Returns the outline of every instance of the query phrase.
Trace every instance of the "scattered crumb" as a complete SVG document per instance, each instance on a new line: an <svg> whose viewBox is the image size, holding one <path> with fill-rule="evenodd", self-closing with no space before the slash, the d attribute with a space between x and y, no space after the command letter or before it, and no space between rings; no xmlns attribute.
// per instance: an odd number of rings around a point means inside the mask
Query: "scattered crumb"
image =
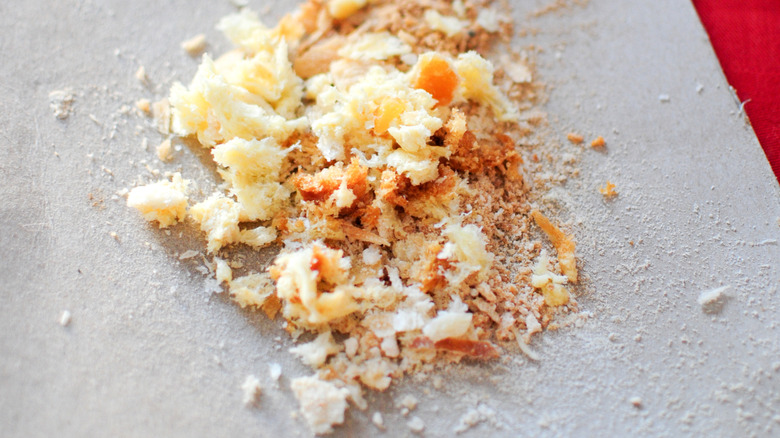
<svg viewBox="0 0 780 438"><path fill-rule="evenodd" d="M56 90L49 93L50 108L57 119L64 120L68 118L73 113L73 105L75 101L75 95L72 89L69 88L61 90Z"/></svg>
<svg viewBox="0 0 780 438"><path fill-rule="evenodd" d="M591 147L596 148L601 148L605 146L606 144L604 137L600 136L599 136L591 142Z"/></svg>
<svg viewBox="0 0 780 438"><path fill-rule="evenodd" d="M60 325L64 327L69 325L71 321L72 316L70 311L68 310L64 310L61 315L60 319L59 320Z"/></svg>
<svg viewBox="0 0 780 438"><path fill-rule="evenodd" d="M172 158L173 154L173 150L170 137L163 141L157 146L156 151L158 158L162 161L168 161Z"/></svg>
<svg viewBox="0 0 780 438"><path fill-rule="evenodd" d="M151 103L149 99L142 98L142 99L137 100L135 104L138 109L139 110L146 115L151 115Z"/></svg>
<svg viewBox="0 0 780 438"><path fill-rule="evenodd" d="M667 94L660 94L658 97L659 101L662 103L667 103L671 100L669 95Z"/></svg>
<svg viewBox="0 0 780 438"><path fill-rule="evenodd" d="M201 54L206 48L207 42L205 34L199 34L187 40L186 40L181 43L181 47L189 56L195 57Z"/></svg>
<svg viewBox="0 0 780 438"><path fill-rule="evenodd" d="M423 421L420 417L414 416L407 423L407 425L412 432L417 433L421 433L425 429L425 425Z"/></svg>
<svg viewBox="0 0 780 438"><path fill-rule="evenodd" d="M372 416L372 422L376 427L380 429L384 429L385 427L383 417L381 413L377 411Z"/></svg>
<svg viewBox="0 0 780 438"><path fill-rule="evenodd" d="M576 144L580 144L584 141L584 137L581 135L571 132L567 134L567 138L571 143Z"/></svg>
<svg viewBox="0 0 780 438"><path fill-rule="evenodd" d="M248 375L245 380L241 387L243 391L243 404L248 407L256 404L261 393L261 388L259 379L253 375Z"/></svg>
<svg viewBox="0 0 780 438"><path fill-rule="evenodd" d="M170 134L171 130L171 114L170 105L168 99L163 99L152 104L152 112L158 132L164 135Z"/></svg>
<svg viewBox="0 0 780 438"><path fill-rule="evenodd" d="M614 190L616 186L612 183L610 181L606 181L606 185L599 188L599 192L606 198L613 198L617 196L618 192Z"/></svg>
<svg viewBox="0 0 780 438"><path fill-rule="evenodd" d="M148 85L148 77L144 66L140 66L137 70L135 74L136 79L142 83L144 85Z"/></svg>
<svg viewBox="0 0 780 438"><path fill-rule="evenodd" d="M269 363L269 375L273 381L279 381L280 378L282 374L282 368L280 364L275 363L271 363L270 365Z"/></svg>
<svg viewBox="0 0 780 438"><path fill-rule="evenodd" d="M704 85L700 83L697 83L696 87L696 91L699 95L700 94L702 93L704 89Z"/></svg>
<svg viewBox="0 0 780 438"><path fill-rule="evenodd" d="M642 399L639 397L633 397L629 399L629 401L634 407L638 408L642 407Z"/></svg>
<svg viewBox="0 0 780 438"><path fill-rule="evenodd" d="M117 233L113 231L112 231L110 232L109 233L110 237L111 237L116 240L119 241L119 237Z"/></svg>
<svg viewBox="0 0 780 438"><path fill-rule="evenodd" d="M719 313L722 309L728 296L724 292L731 287L728 285L702 292L698 297L697 301L701 307L703 312L712 314Z"/></svg>
<svg viewBox="0 0 780 438"><path fill-rule="evenodd" d="M407 409L410 411L415 409L418 403L418 399L411 394L407 394L400 399L396 404L397 407L402 407Z"/></svg>

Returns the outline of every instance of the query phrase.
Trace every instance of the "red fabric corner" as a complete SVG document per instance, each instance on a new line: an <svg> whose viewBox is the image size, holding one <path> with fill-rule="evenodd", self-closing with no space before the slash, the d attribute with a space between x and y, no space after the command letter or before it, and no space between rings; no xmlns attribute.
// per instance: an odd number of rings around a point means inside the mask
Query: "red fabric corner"
<svg viewBox="0 0 780 438"><path fill-rule="evenodd" d="M776 176L780 182L780 0L693 0L694 5L709 36L728 81L735 89L739 98L743 102L748 101L744 107L759 141L762 146Z"/></svg>

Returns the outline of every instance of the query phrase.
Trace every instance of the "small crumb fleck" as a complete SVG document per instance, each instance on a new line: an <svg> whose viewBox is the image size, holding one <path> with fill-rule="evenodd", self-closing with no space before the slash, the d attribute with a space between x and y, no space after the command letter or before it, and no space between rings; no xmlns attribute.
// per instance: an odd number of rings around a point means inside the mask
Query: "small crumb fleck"
<svg viewBox="0 0 780 438"><path fill-rule="evenodd" d="M142 83L142 84L147 85L148 83L148 77L144 66L140 66L136 72L135 75L136 79Z"/></svg>
<svg viewBox="0 0 780 438"><path fill-rule="evenodd" d="M253 375L248 375L241 387L243 391L243 401L244 405L248 407L255 405L261 392L261 388L259 379Z"/></svg>
<svg viewBox="0 0 780 438"><path fill-rule="evenodd" d="M702 93L704 89L704 85L700 83L699 82L696 86L696 91L699 95L700 94Z"/></svg>
<svg viewBox="0 0 780 438"><path fill-rule="evenodd" d="M727 296L724 292L730 288L728 285L717 288L702 292L699 296L697 300L702 309L703 312L712 314L721 312Z"/></svg>
<svg viewBox="0 0 780 438"><path fill-rule="evenodd" d="M606 144L605 140L603 136L599 136L590 143L591 147L596 148L601 148L605 146Z"/></svg>
<svg viewBox="0 0 780 438"><path fill-rule="evenodd" d="M642 401L640 397L633 397L629 399L629 401L633 406L637 408L641 408L642 406Z"/></svg>
<svg viewBox="0 0 780 438"><path fill-rule="evenodd" d="M138 109L139 110L143 113L147 115L151 115L151 103L149 99L139 99L135 104Z"/></svg>
<svg viewBox="0 0 780 438"><path fill-rule="evenodd" d="M201 54L205 50L207 42L205 34L199 34L181 43L181 47L189 56L195 57Z"/></svg>
<svg viewBox="0 0 780 438"><path fill-rule="evenodd" d="M280 379L282 372L282 366L276 363L272 363L270 364L269 365L269 374L272 380L277 381Z"/></svg>
<svg viewBox="0 0 780 438"><path fill-rule="evenodd" d="M407 394L400 399L395 406L405 408L410 411L416 408L418 403L418 399L411 394Z"/></svg>
<svg viewBox="0 0 780 438"><path fill-rule="evenodd" d="M618 192L614 190L616 186L612 183L610 181L606 181L606 185L599 188L599 192L606 198L613 198L617 196Z"/></svg>
<svg viewBox="0 0 780 438"><path fill-rule="evenodd" d="M671 100L669 95L667 94L660 94L658 97L659 101L663 103L667 103Z"/></svg>
<svg viewBox="0 0 780 438"><path fill-rule="evenodd" d="M576 144L580 144L584 141L584 137L581 135L571 132L567 134L567 138L571 143Z"/></svg>
<svg viewBox="0 0 780 438"><path fill-rule="evenodd" d="M381 413L377 411L372 416L372 422L377 428L384 429L384 422L383 417Z"/></svg>
<svg viewBox="0 0 780 438"><path fill-rule="evenodd" d="M119 241L119 237L117 233L113 231L112 231L108 233L112 238L118 241Z"/></svg>
<svg viewBox="0 0 780 438"><path fill-rule="evenodd" d="M413 416L407 423L407 425L412 432L416 433L420 433L424 430L425 426L425 425L422 419L416 416Z"/></svg>
<svg viewBox="0 0 780 438"><path fill-rule="evenodd" d="M64 327L69 325L71 321L72 317L71 312L68 310L64 310L61 315L61 316L59 320L60 325Z"/></svg>
<svg viewBox="0 0 780 438"><path fill-rule="evenodd" d="M170 133L171 116L170 105L168 99L163 99L152 104L152 111L158 131L165 136Z"/></svg>
<svg viewBox="0 0 780 438"><path fill-rule="evenodd" d="M608 340L612 342L616 342L617 338L616 334L614 333L610 333L608 336Z"/></svg>
<svg viewBox="0 0 780 438"><path fill-rule="evenodd" d="M73 110L73 104L75 101L75 96L72 90L68 88L63 90L56 90L49 93L50 107L55 117L60 120L67 119L71 114Z"/></svg>
<svg viewBox="0 0 780 438"><path fill-rule="evenodd" d="M158 158L162 161L167 161L171 159L173 155L173 149L171 144L171 140L172 139L168 138L162 142L157 146L156 151Z"/></svg>

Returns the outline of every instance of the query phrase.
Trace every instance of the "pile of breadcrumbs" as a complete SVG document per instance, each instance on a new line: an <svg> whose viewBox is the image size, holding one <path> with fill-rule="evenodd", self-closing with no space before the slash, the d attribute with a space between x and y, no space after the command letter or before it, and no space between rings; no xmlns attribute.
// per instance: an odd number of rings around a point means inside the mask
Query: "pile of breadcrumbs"
<svg viewBox="0 0 780 438"><path fill-rule="evenodd" d="M504 349L524 348L531 335L549 327L557 315L577 310L567 286L578 281L573 240L533 207L534 174L546 164L535 152L532 136L545 117L538 109L538 90L526 55L508 51L513 27L488 0L328 0L310 0L269 29L249 10L223 18L217 26L237 47L214 60L207 53L190 85L175 84L169 94L171 131L180 137L191 137L210 150L224 184L208 198L195 202L187 197L189 181L179 175L129 191L128 204L163 228L184 220L201 227L213 256L216 276L240 306L262 309L272 320L280 313L291 336L313 333L315 339L291 350L316 371L313 376L293 379L291 388L301 403L302 413L314 433L326 433L343 421L347 400L364 409L363 386L382 391L404 374L466 357L484 360L498 359ZM238 277L221 249L231 245L278 246L280 251L271 265ZM491 56L497 43L503 45L500 55Z"/></svg>

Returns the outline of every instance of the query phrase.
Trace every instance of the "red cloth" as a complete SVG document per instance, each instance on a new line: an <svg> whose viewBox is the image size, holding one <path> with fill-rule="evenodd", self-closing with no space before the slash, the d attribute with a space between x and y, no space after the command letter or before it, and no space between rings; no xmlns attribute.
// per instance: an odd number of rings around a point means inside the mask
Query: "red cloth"
<svg viewBox="0 0 780 438"><path fill-rule="evenodd" d="M744 107L758 139L762 146L776 176L780 181L780 0L692 0L708 33L711 41L728 81L735 89L741 102L749 101Z"/></svg>

